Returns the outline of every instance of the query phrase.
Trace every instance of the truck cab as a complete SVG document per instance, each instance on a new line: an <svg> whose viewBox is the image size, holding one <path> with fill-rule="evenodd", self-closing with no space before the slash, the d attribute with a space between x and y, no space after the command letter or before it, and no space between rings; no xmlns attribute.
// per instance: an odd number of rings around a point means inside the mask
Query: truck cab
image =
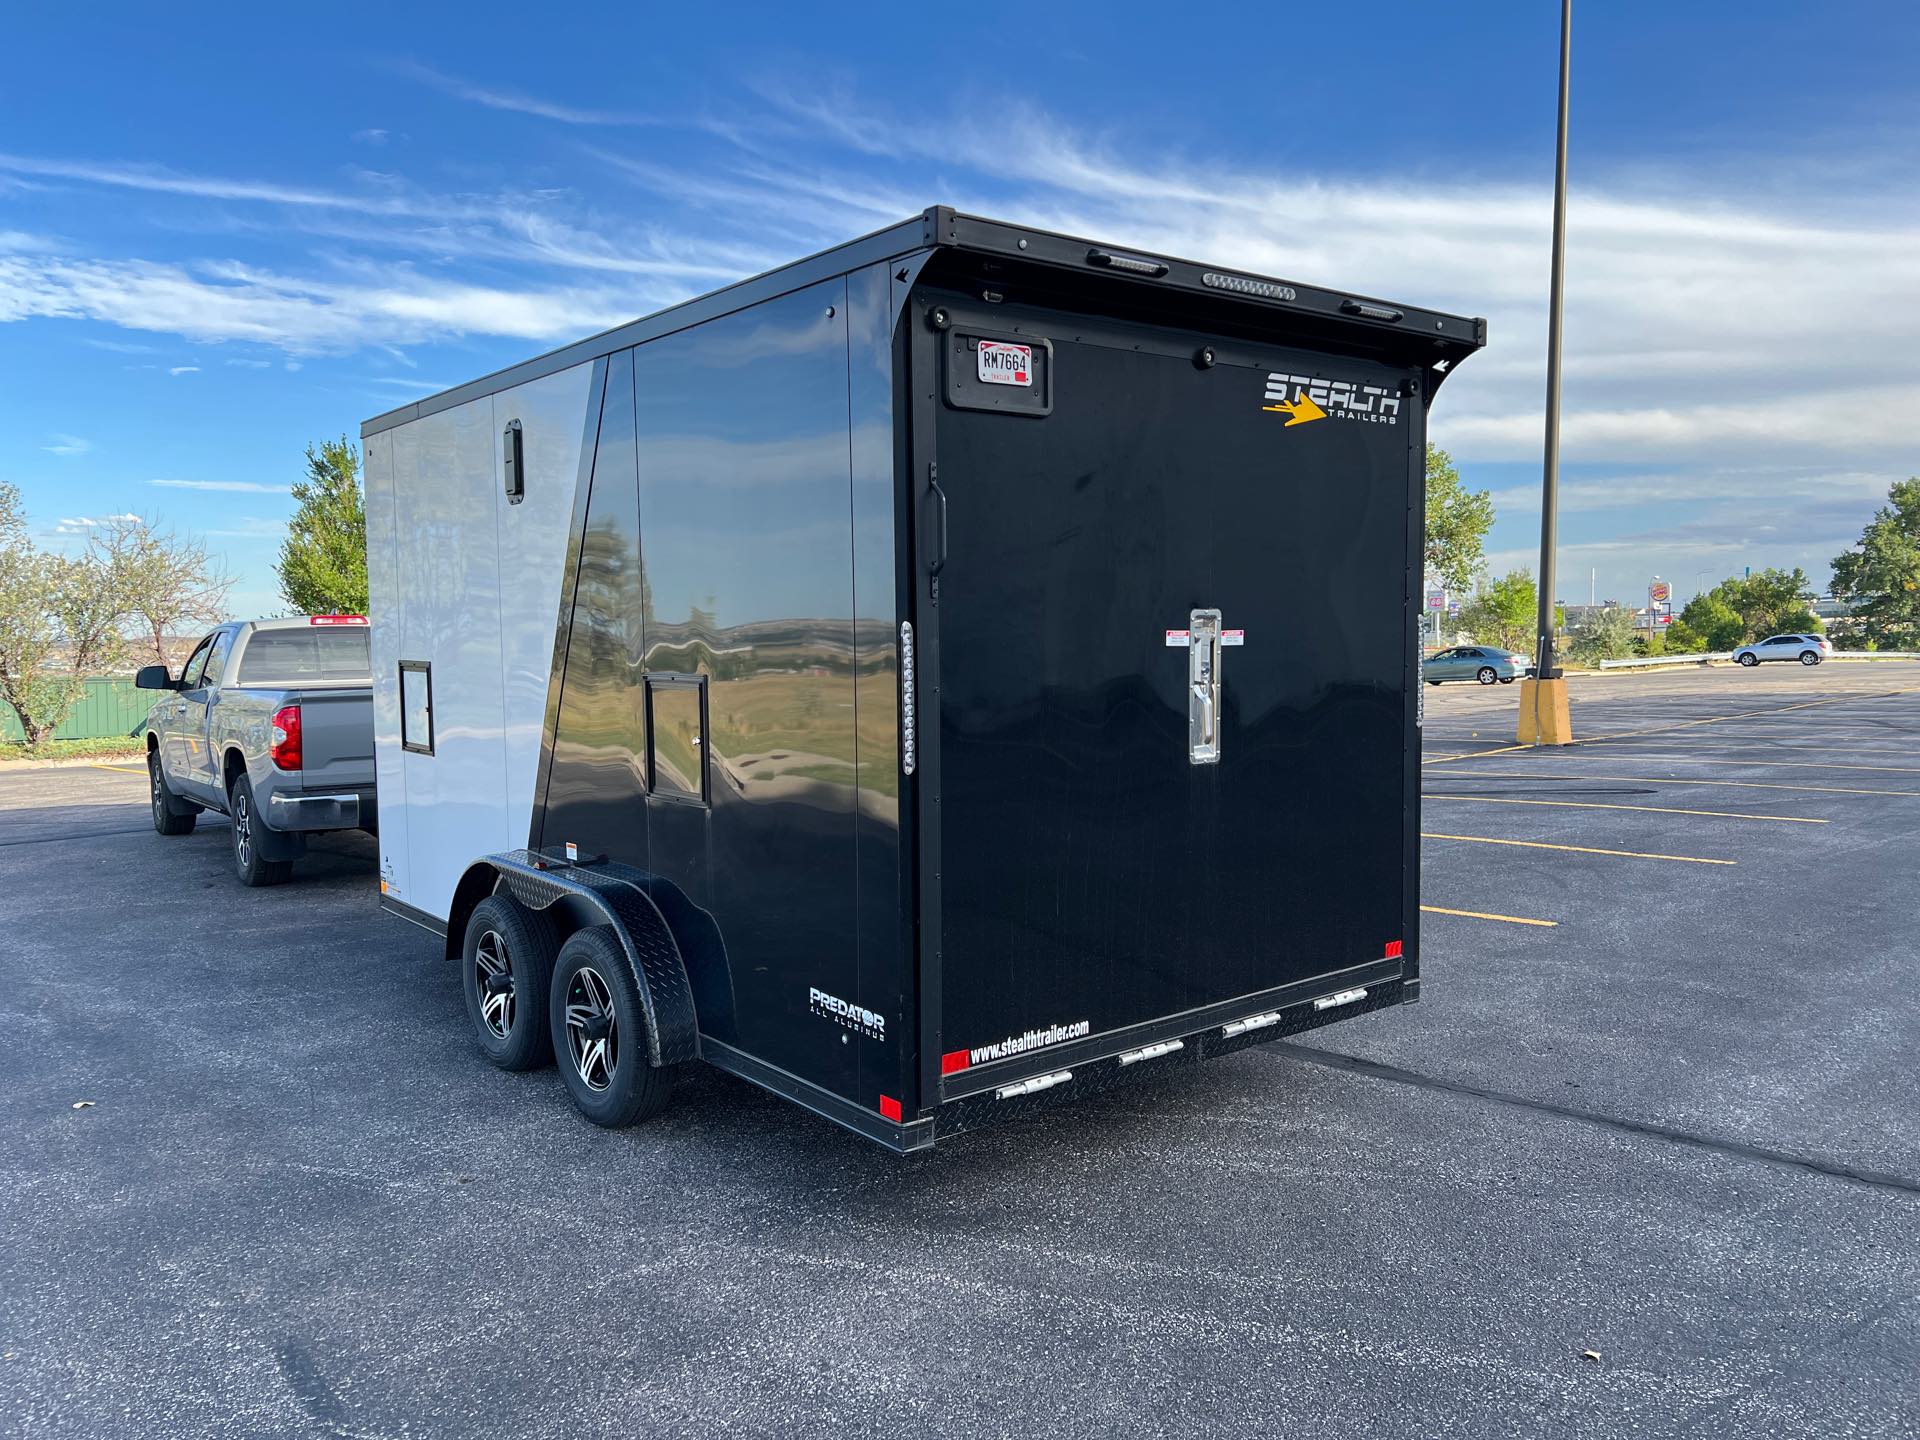
<svg viewBox="0 0 1920 1440"><path fill-rule="evenodd" d="M177 677L159 664L137 672L136 686L165 692L150 709L145 725L154 825L163 836L191 833L201 812L210 810L230 817L235 872L249 886L284 882L312 832L374 828L376 821L371 687L367 622L363 616L328 615L226 623L197 643Z"/></svg>

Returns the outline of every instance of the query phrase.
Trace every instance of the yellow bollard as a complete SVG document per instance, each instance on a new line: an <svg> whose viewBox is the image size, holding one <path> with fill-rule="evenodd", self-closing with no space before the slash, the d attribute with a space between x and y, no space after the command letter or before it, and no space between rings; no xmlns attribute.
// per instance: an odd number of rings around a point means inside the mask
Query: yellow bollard
<svg viewBox="0 0 1920 1440"><path fill-rule="evenodd" d="M1568 745L1573 743L1566 680L1562 677L1548 680L1522 679L1517 735L1517 743L1539 745Z"/></svg>

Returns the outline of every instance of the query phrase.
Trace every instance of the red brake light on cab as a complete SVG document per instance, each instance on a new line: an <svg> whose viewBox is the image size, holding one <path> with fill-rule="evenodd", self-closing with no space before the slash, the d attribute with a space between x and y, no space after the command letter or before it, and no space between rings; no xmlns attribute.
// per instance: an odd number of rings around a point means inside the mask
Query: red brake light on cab
<svg viewBox="0 0 1920 1440"><path fill-rule="evenodd" d="M272 718L269 753L273 764L279 769L289 771L301 770L303 766L301 720L300 706L289 705L278 709Z"/></svg>
<svg viewBox="0 0 1920 1440"><path fill-rule="evenodd" d="M366 626L369 622L365 616L357 615L330 614L326 615L316 615L308 617L310 626Z"/></svg>

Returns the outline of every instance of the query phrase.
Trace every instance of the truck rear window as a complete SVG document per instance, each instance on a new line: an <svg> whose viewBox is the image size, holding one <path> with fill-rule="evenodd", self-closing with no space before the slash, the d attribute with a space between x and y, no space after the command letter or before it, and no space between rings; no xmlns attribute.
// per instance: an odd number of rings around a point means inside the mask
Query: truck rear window
<svg viewBox="0 0 1920 1440"><path fill-rule="evenodd" d="M237 683L244 685L294 685L318 682L370 682L369 632L363 628L316 628L255 631L244 650Z"/></svg>

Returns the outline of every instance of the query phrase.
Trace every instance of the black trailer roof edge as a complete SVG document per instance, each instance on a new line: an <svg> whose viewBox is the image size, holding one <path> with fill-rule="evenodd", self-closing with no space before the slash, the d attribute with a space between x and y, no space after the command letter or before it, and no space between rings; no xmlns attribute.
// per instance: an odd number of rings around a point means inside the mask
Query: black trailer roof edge
<svg viewBox="0 0 1920 1440"><path fill-rule="evenodd" d="M370 418L360 426L363 439L407 423L679 331L868 265L933 248L1000 256L1082 272L1090 270L1089 256L1107 248L1083 237L977 216L936 204L917 216L755 276L746 278ZM1118 279L1238 300L1279 313L1304 314L1374 332L1426 338L1456 357L1487 344L1486 319L1461 316L1152 252L1128 249L1117 258L1166 267L1159 276L1117 267L1102 272ZM1274 295L1240 289L1230 282L1269 287Z"/></svg>
<svg viewBox="0 0 1920 1440"><path fill-rule="evenodd" d="M935 229L934 210L754 276L750 276L427 397L363 421L360 433L363 439L415 420L594 360L860 268L926 248Z"/></svg>

